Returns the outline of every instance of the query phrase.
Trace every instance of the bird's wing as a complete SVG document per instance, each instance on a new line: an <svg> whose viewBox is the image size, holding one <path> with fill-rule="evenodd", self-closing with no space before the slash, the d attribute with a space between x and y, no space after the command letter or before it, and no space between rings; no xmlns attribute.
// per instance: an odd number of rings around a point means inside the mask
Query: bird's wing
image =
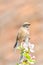
<svg viewBox="0 0 43 65"><path fill-rule="evenodd" d="M27 33L25 29L24 28L20 28L19 32L18 33L18 41L22 42L25 38L27 35Z"/></svg>

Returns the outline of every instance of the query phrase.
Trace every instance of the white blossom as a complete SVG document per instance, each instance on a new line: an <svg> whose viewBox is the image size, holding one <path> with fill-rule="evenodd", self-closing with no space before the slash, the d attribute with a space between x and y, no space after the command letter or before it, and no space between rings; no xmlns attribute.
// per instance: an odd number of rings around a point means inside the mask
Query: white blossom
<svg viewBox="0 0 43 65"><path fill-rule="evenodd" d="M34 44L32 44L29 42L28 44L30 49L34 49Z"/></svg>
<svg viewBox="0 0 43 65"><path fill-rule="evenodd" d="M30 52L34 53L34 50L32 49L30 49Z"/></svg>
<svg viewBox="0 0 43 65"><path fill-rule="evenodd" d="M32 56L32 58L35 58L35 56Z"/></svg>
<svg viewBox="0 0 43 65"><path fill-rule="evenodd" d="M23 45L23 47L26 48L24 49L28 51L28 46L25 42Z"/></svg>
<svg viewBox="0 0 43 65"><path fill-rule="evenodd" d="M30 53L31 51L33 54L34 50L34 44L31 44L29 41L29 45L28 43L30 49Z"/></svg>

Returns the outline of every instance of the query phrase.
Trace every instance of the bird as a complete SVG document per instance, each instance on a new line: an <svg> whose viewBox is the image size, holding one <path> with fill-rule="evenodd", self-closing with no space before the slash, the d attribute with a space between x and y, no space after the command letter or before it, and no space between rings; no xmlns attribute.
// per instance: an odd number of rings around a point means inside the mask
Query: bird
<svg viewBox="0 0 43 65"><path fill-rule="evenodd" d="M14 48L16 48L21 45L22 42L25 42L26 38L27 38L31 39L27 36L29 36L29 31L30 23L26 22L24 22L24 23L20 28L17 35L16 40L16 44L15 42Z"/></svg>

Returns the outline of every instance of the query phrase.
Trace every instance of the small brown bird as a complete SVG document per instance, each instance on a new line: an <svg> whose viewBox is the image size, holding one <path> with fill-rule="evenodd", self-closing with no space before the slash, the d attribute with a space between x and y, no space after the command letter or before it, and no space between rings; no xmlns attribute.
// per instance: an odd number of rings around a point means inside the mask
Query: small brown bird
<svg viewBox="0 0 43 65"><path fill-rule="evenodd" d="M26 22L25 22L19 30L17 35L16 42L14 46L14 48L20 46L22 41L23 42L27 39L25 38L30 38L28 37L29 35L29 29L30 23Z"/></svg>

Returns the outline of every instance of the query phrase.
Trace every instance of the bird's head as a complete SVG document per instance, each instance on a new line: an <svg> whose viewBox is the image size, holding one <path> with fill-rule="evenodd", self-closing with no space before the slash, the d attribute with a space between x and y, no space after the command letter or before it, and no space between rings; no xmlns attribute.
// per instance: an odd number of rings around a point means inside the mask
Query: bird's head
<svg viewBox="0 0 43 65"><path fill-rule="evenodd" d="M23 24L23 26L24 28L29 29L30 23L26 22Z"/></svg>

